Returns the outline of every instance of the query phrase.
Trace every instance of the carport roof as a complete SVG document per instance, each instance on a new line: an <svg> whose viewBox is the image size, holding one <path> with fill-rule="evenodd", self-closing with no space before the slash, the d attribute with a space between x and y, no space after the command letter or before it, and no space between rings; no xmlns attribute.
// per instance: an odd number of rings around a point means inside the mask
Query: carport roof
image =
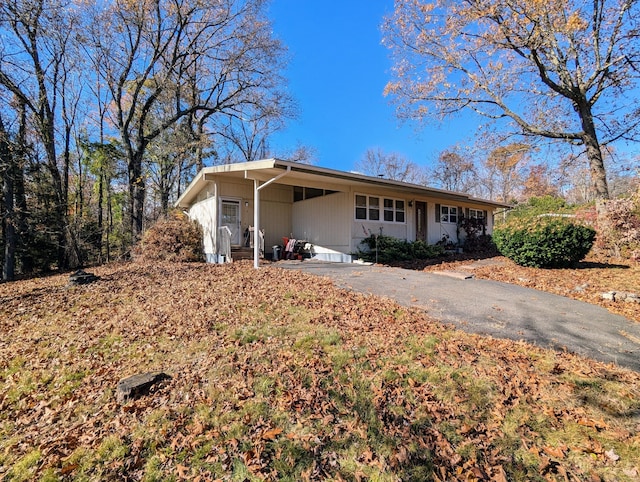
<svg viewBox="0 0 640 482"><path fill-rule="evenodd" d="M315 186L330 181L332 186L340 185L349 186L374 186L384 189L397 191L417 196L427 196L445 200L482 204L492 208L510 208L509 204L472 197L464 193L450 191L383 178L368 176L357 173L342 171L294 162L275 159L264 160L207 167L201 170L176 202L175 207L187 208L193 204L199 192L211 181L220 176L253 179L265 182L289 170L287 174L278 180L279 184L306 186L311 185Z"/></svg>

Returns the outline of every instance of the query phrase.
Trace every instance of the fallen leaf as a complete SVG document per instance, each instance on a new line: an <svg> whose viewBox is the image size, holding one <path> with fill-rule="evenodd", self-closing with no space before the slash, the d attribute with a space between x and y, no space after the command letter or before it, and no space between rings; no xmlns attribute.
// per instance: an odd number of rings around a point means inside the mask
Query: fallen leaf
<svg viewBox="0 0 640 482"><path fill-rule="evenodd" d="M563 459L565 456L565 454L561 447L544 446L546 447L543 447L544 452L549 455L559 459Z"/></svg>
<svg viewBox="0 0 640 482"><path fill-rule="evenodd" d="M270 430L266 431L262 434L262 439L271 441L276 439L278 435L282 433L282 429L277 427Z"/></svg>

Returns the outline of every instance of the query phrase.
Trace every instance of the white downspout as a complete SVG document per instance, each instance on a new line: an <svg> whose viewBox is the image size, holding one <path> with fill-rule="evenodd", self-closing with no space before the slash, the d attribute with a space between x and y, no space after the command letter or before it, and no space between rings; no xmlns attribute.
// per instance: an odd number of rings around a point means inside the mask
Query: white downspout
<svg viewBox="0 0 640 482"><path fill-rule="evenodd" d="M261 186L258 179L254 179L254 254L254 268L258 270L259 266L260 234L260 190L290 173L291 167L288 165L286 171L267 181L263 184Z"/></svg>

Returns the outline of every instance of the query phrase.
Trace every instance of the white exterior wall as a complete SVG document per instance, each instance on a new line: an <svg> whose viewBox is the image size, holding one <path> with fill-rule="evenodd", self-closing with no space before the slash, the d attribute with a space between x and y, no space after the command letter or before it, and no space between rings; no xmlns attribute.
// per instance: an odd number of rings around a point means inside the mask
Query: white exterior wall
<svg viewBox="0 0 640 482"><path fill-rule="evenodd" d="M272 184L260 191L260 221L261 227L264 231L265 241L265 253L272 253L272 246L283 245L282 237L290 237L292 230L292 211L293 189L291 186ZM249 222L253 223L253 213L252 211Z"/></svg>
<svg viewBox="0 0 640 482"><path fill-rule="evenodd" d="M327 259L331 259L332 255L342 253L348 255L358 251L362 240L372 234L382 234L410 241L415 240L415 202L421 201L426 203L427 221L427 242L434 245L446 234L453 243L457 242L457 224L436 223L436 204L487 210L486 206L462 203L427 197L410 197L405 193L364 188L351 189L347 192L339 192L293 203L293 187L274 183L261 190L261 227L265 233L265 252L271 254L273 245L283 245L283 236L306 240L317 248L317 252L327 253ZM215 260L218 227L217 216L222 199L240 200L241 209L241 227L243 234L246 228L253 225L254 185L253 180L220 178L212 182L198 195L196 204L189 209L189 216L201 224L204 231L204 249L208 260ZM355 194L380 197L381 203L384 198L399 199L405 201L405 223L378 221L359 220L355 218ZM493 226L493 212L487 211L487 233L491 234Z"/></svg>
<svg viewBox="0 0 640 482"><path fill-rule="evenodd" d="M214 262L217 249L217 226L216 222L217 210L217 198L214 196L196 203L189 209L189 217L197 222L202 226L204 235L203 240L205 257L208 262Z"/></svg>
<svg viewBox="0 0 640 482"><path fill-rule="evenodd" d="M351 243L350 252L356 252L362 249L361 242L371 234L378 235L380 234L410 241L414 239L415 235L415 216L414 209L408 206L409 202L412 198L407 198L406 194L402 194L395 192L382 192L371 189L356 189L351 192L348 210L349 223L351 227ZM383 199L403 200L405 205L405 223L388 222L382 220L374 221L356 219L355 214L355 195L375 196L380 198L380 216L383 217Z"/></svg>
<svg viewBox="0 0 640 482"><path fill-rule="evenodd" d="M493 212L485 206L481 205L462 203L434 198L426 199L427 203L427 216L428 220L427 225L428 244L435 244L441 240L444 235L448 235L448 240L454 243L463 241L465 233L463 229L460 229L458 234L458 227L456 223L448 223L436 222L436 204L450 206L454 206L465 210L469 208L478 210L487 211L487 218L486 233L491 235L493 227Z"/></svg>
<svg viewBox="0 0 640 482"><path fill-rule="evenodd" d="M329 250L347 254L351 252L350 240L351 211L352 199L350 193L344 192L338 192L293 203L292 210L293 238L305 240L321 249Z"/></svg>
<svg viewBox="0 0 640 482"><path fill-rule="evenodd" d="M265 252L271 252L271 246L282 244L282 236L288 236L291 231L291 203L293 196L292 187L284 185L272 184L260 191L260 223L265 235ZM241 232L244 233L246 229L254 224L254 184L253 180L237 179L220 179L218 190L220 199L230 199L239 200L241 204Z"/></svg>

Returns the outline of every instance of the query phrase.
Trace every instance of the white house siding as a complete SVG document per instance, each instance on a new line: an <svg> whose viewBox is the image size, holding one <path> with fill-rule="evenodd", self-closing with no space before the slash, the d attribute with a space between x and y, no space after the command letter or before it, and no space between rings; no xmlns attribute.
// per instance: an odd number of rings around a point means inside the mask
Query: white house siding
<svg viewBox="0 0 640 482"><path fill-rule="evenodd" d="M190 207L189 214L190 218L197 221L202 227L204 235L203 240L205 257L208 262L216 262L217 227L216 223L217 199L215 196L203 200Z"/></svg>
<svg viewBox="0 0 640 482"><path fill-rule="evenodd" d="M347 192L338 192L293 203L292 210L293 238L306 240L313 245L317 247L318 251L328 252L333 251L347 254L351 253L350 244L350 232L349 228L353 210L352 206L353 202L351 194Z"/></svg>
<svg viewBox="0 0 640 482"><path fill-rule="evenodd" d="M446 234L453 243L457 241L457 225L436 222L436 204L486 210L486 206L462 203L430 197L407 197L406 193L355 188L347 192L339 192L293 203L293 187L275 183L261 190L261 227L265 233L265 252L272 253L272 246L283 244L283 236L306 240L316 247L319 254L324 254L327 259L345 260L349 256L340 256L340 252L346 255L357 252L361 247L361 241L370 234L382 234L411 241L415 240L415 202L421 201L426 203L427 217L427 242L434 245ZM203 226L205 253L209 261L215 261L217 234L216 216L222 199L240 200L242 233L253 224L254 192L253 180L231 179L222 177L213 182L197 196L198 202L190 208L189 215ZM405 200L405 223L359 220L355 219L355 194ZM493 217L489 210L487 221L487 232L492 233Z"/></svg>
<svg viewBox="0 0 640 482"><path fill-rule="evenodd" d="M360 189L356 189L351 192L349 207L348 210L349 222L351 226L351 243L350 252L356 252L363 248L361 245L362 240L373 234L377 235L381 234L400 239L412 240L415 235L414 222L414 209L407 206L410 200L403 194L391 191L382 192L378 190ZM382 199L386 198L397 200L403 200L405 204L405 222L401 223L381 221L376 221L360 220L355 218L355 195L360 195L375 196L380 198L382 204Z"/></svg>
<svg viewBox="0 0 640 482"><path fill-rule="evenodd" d="M265 234L265 251L270 252L271 246L282 244L282 236L288 236L291 231L291 203L293 196L291 186L273 184L260 191L261 206L260 219L261 228ZM253 180L220 178L217 182L219 198L239 200L241 204L241 228L242 232L254 224L254 185Z"/></svg>
<svg viewBox="0 0 640 482"><path fill-rule="evenodd" d="M291 186L272 184L260 191L260 204L261 208L260 217L260 224L265 236L265 250L268 254L272 252L272 246L283 245L282 237L289 237L293 230L292 223L292 211L293 189ZM250 222L253 222L253 214L251 214Z"/></svg>
<svg viewBox="0 0 640 482"><path fill-rule="evenodd" d="M427 240L428 244L435 244L441 240L447 234L450 241L455 243L459 241L457 236L460 235L461 242L465 232L462 229L458 234L457 224L453 223L448 223L436 222L436 205L441 205L454 206L465 209L469 208L487 211L487 227L486 231L488 234L492 233L493 223L493 217L492 212L487 206L462 203L434 198L428 198L423 200L427 202Z"/></svg>

